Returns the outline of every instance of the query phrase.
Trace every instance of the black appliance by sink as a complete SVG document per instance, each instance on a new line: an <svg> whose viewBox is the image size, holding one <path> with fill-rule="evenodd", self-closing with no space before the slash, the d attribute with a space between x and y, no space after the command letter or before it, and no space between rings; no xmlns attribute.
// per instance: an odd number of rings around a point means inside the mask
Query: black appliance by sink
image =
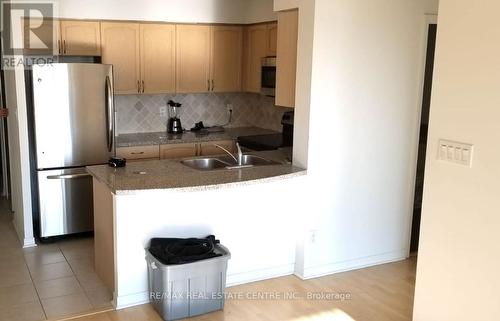
<svg viewBox="0 0 500 321"><path fill-rule="evenodd" d="M277 150L275 149L286 147L293 147L293 136L294 116L294 112L290 111L283 114L281 123L282 125L282 133L276 134L255 135L249 136L242 136L238 137L238 143L243 147L256 151Z"/></svg>

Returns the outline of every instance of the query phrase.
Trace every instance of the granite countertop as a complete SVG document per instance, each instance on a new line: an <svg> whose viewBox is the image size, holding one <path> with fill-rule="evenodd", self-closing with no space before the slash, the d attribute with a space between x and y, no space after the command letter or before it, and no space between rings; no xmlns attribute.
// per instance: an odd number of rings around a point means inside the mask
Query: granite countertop
<svg viewBox="0 0 500 321"><path fill-rule="evenodd" d="M159 160L127 163L126 167L116 169L105 165L87 167L88 172L95 178L106 185L115 194L132 194L144 191L159 190L194 191L220 188L225 186L242 185L289 178L306 174L306 170L294 166L286 161L285 153L280 150L251 153L276 161L281 161L283 164L275 165L259 166L237 169L221 169L205 171L196 170L181 164L179 160Z"/></svg>
<svg viewBox="0 0 500 321"><path fill-rule="evenodd" d="M185 143L194 143L220 140L235 139L240 136L244 136L270 134L276 134L276 131L254 127L236 127L234 128L225 128L225 132L213 133L202 135L198 134L200 133L187 131L182 134L168 134L165 132L145 133L127 134L121 134L116 137L116 147L123 147L140 146L151 145Z"/></svg>

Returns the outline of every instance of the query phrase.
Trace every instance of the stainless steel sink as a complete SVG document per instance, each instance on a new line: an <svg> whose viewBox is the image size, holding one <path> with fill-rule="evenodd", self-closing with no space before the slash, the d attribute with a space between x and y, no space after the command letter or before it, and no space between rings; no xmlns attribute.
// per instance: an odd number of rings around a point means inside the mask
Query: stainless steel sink
<svg viewBox="0 0 500 321"><path fill-rule="evenodd" d="M180 162L184 165L198 170L208 170L225 169L223 168L231 169L235 169L255 166L276 165L281 164L258 156L252 155L243 155L241 164L237 164L234 159L229 156L225 156L208 158L187 159Z"/></svg>
<svg viewBox="0 0 500 321"><path fill-rule="evenodd" d="M227 156L219 157L220 160L224 162L232 164L231 165L231 167L254 166L276 165L280 163L263 158L259 156L253 155L242 155L241 162L241 164L236 164L234 160L231 157Z"/></svg>
<svg viewBox="0 0 500 321"><path fill-rule="evenodd" d="M216 158L202 158L200 159L189 159L181 161L182 164L195 169L202 170L212 170L225 168L231 165Z"/></svg>

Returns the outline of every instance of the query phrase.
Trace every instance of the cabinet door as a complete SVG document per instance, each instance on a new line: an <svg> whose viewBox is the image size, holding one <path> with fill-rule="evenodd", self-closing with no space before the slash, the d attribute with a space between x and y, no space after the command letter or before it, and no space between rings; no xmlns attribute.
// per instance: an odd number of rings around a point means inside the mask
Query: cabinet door
<svg viewBox="0 0 500 321"><path fill-rule="evenodd" d="M62 49L60 37L60 26L58 20L47 19L43 24L42 18L22 18L23 30L23 44L24 48L23 53L26 55L47 55L62 54Z"/></svg>
<svg viewBox="0 0 500 321"><path fill-rule="evenodd" d="M276 77L276 105L287 107L295 107L296 68L297 60L297 48L298 26L298 10L278 12L277 64Z"/></svg>
<svg viewBox="0 0 500 321"><path fill-rule="evenodd" d="M178 93L206 92L210 90L210 82L209 78L210 68L210 27L198 25L176 25L176 88Z"/></svg>
<svg viewBox="0 0 500 321"><path fill-rule="evenodd" d="M121 23L101 22L101 29L102 53L102 62L105 64L112 64L114 76L115 93L120 94L131 94L138 93L140 89L140 76L139 35L139 24L135 23Z"/></svg>
<svg viewBox="0 0 500 321"><path fill-rule="evenodd" d="M276 56L277 52L277 23L271 23L267 25L268 31L268 51L267 55L270 56Z"/></svg>
<svg viewBox="0 0 500 321"><path fill-rule="evenodd" d="M228 140L224 141L217 141L201 143L200 146L200 155L203 156L223 155L226 154L224 151L213 145L215 144L219 145L225 148L233 154L236 150L236 145L235 141L231 140Z"/></svg>
<svg viewBox="0 0 500 321"><path fill-rule="evenodd" d="M189 157L194 157L197 153L196 148L196 144L192 143L188 144L169 144L160 146L160 159L173 159Z"/></svg>
<svg viewBox="0 0 500 321"><path fill-rule="evenodd" d="M175 92L175 25L161 24L140 24L140 40L141 44L140 48L141 62L141 68L142 92L151 94L166 93L171 93Z"/></svg>
<svg viewBox="0 0 500 321"><path fill-rule="evenodd" d="M267 56L268 41L267 38L267 25L263 24L248 27L246 36L245 71L245 91L250 92L260 93L261 89L261 70L262 58Z"/></svg>
<svg viewBox="0 0 500 321"><path fill-rule="evenodd" d="M211 90L217 92L234 92L241 91L242 47L242 41L243 31L242 27L222 26L214 26L212 29L211 54L211 77L212 85Z"/></svg>
<svg viewBox="0 0 500 321"><path fill-rule="evenodd" d="M97 56L101 56L100 23L91 21L76 21L64 20L60 22L62 45L62 50L64 55Z"/></svg>
<svg viewBox="0 0 500 321"><path fill-rule="evenodd" d="M116 156L127 159L127 161L136 160L159 159L159 145L152 145L150 146L142 146L124 147L120 147L116 149Z"/></svg>

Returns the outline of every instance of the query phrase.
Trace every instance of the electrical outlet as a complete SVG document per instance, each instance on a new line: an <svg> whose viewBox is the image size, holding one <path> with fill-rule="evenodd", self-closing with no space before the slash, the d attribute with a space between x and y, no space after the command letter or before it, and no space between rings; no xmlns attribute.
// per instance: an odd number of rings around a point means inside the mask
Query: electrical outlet
<svg viewBox="0 0 500 321"><path fill-rule="evenodd" d="M160 118L161 117L166 117L167 112L167 108L166 106L163 106L159 107Z"/></svg>
<svg viewBox="0 0 500 321"><path fill-rule="evenodd" d="M317 232L319 231L315 230L310 230L309 233L309 240L311 244L313 244L316 242L317 236Z"/></svg>

